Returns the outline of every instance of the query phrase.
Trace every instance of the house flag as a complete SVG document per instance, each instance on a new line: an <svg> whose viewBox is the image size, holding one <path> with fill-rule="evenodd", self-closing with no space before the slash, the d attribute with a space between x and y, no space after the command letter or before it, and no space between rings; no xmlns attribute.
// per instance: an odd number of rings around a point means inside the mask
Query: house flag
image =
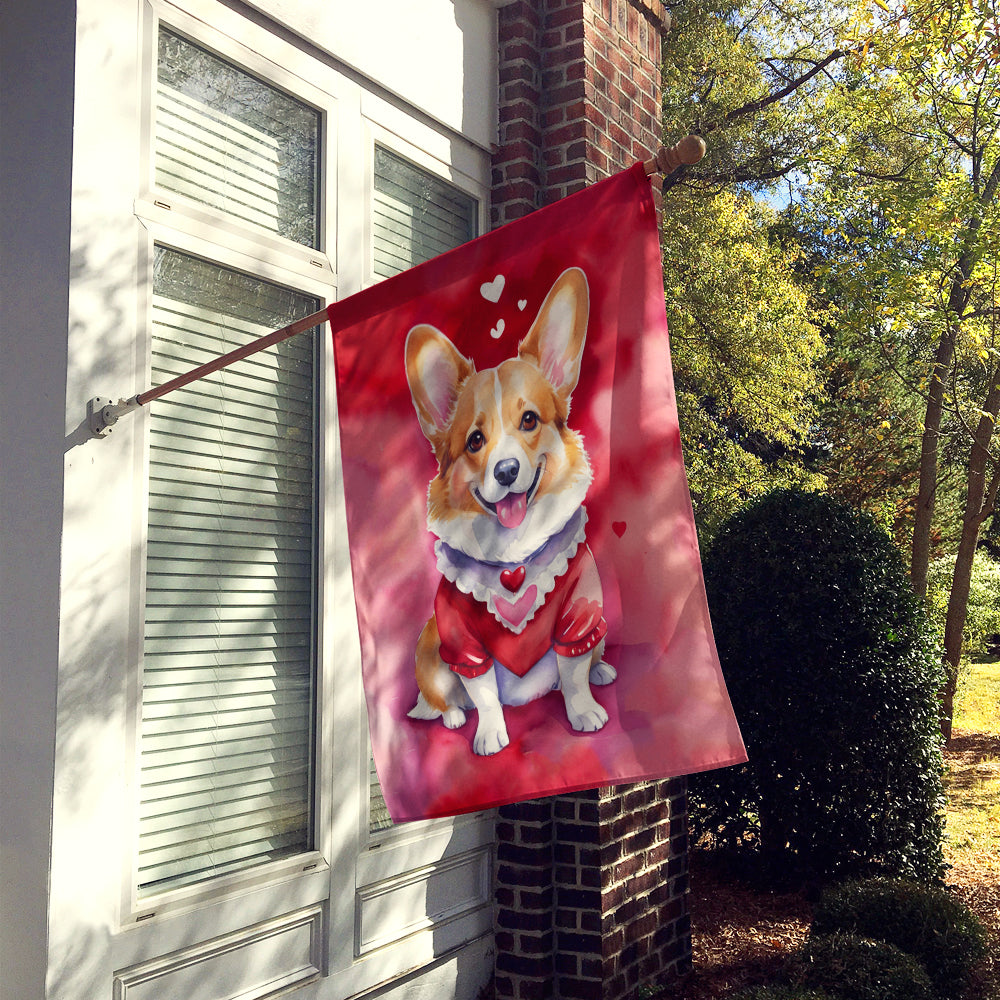
<svg viewBox="0 0 1000 1000"><path fill-rule="evenodd" d="M654 203L642 163L330 307L349 545L373 754L389 813L395 821L451 815L561 792L685 774L744 761L746 755L722 676L711 629L676 417Z"/></svg>

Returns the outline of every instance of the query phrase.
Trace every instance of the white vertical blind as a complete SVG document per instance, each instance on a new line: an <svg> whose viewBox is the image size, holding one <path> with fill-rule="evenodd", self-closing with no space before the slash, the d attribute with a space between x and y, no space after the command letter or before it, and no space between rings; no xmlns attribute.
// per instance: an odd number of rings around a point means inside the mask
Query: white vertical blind
<svg viewBox="0 0 1000 1000"><path fill-rule="evenodd" d="M311 848L314 691L315 417L314 331L293 338L175 392L150 406L150 460L144 652L142 679L141 790L138 862L140 894L176 887ZM152 381L156 385L318 308L313 298L158 246L154 266Z"/></svg>
<svg viewBox="0 0 1000 1000"><path fill-rule="evenodd" d="M475 238L478 230L478 205L475 199L458 188L419 168L381 146L376 146L374 162L373 243L374 273L381 278L389 277ZM384 801L374 763L369 759L369 831L374 833L393 825Z"/></svg>

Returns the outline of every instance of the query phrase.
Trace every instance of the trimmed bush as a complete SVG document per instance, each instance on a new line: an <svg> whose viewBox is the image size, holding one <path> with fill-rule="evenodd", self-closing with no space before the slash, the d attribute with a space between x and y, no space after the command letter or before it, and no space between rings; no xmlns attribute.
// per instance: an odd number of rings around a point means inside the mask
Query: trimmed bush
<svg viewBox="0 0 1000 1000"><path fill-rule="evenodd" d="M848 932L890 943L919 960L927 971L938 993L944 997L960 997L973 967L987 955L987 942L984 929L975 915L943 888L922 886L902 879L875 879L827 888L815 909L812 933L816 935Z"/></svg>
<svg viewBox="0 0 1000 1000"><path fill-rule="evenodd" d="M847 934L836 934L811 938L800 955L795 977L803 987L824 989L841 1000L934 1000L934 992L928 974L918 960L890 944Z"/></svg>
<svg viewBox="0 0 1000 1000"><path fill-rule="evenodd" d="M712 834L719 846L747 849L756 868L818 878L889 874L929 881L942 876L943 788L937 693L944 679L938 651L921 601L914 595L900 558L888 535L868 517L832 497L781 489L739 512L722 528L705 556L705 575L716 638L729 692L749 751L749 764L691 777L693 832Z"/></svg>

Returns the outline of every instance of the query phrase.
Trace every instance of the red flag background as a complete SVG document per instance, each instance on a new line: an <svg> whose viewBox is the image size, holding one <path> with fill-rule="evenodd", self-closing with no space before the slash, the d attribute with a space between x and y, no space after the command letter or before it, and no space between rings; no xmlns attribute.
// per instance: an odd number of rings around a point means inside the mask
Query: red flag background
<svg viewBox="0 0 1000 1000"><path fill-rule="evenodd" d="M681 449L671 374L656 218L648 180L640 165L330 307L335 349L341 448L351 560L373 751L387 806L395 821L454 814L550 794L700 771L744 761L746 755L720 670L711 630ZM586 340L569 409L568 428L581 434L594 478L586 491L586 537L600 580L607 631L603 658L618 674L612 682L589 688L608 718L600 729L576 731L560 689L501 710L510 743L495 753L474 752L481 711L470 707L458 728L448 728L441 718L410 718L419 697L414 661L422 632L434 615L442 574L428 522L428 488L441 469L418 417L405 364L406 335L415 327L434 326L481 373L515 356L560 276L574 268L583 273L589 300ZM449 476L455 459L470 471L477 460L469 426L450 427ZM453 486L439 491L440 506L455 505L471 521L476 504ZM523 559L518 553L491 566L503 572L511 604L525 600L510 581ZM432 397L446 379L440 364L431 364L427 380ZM479 510L490 539L503 534L495 513ZM495 650L487 648L484 666L463 669L487 677ZM513 391L497 377L498 408L516 405L499 397ZM557 381L562 363L550 358L541 365ZM465 683L444 663L445 681ZM496 504L509 524L522 517ZM442 424L465 416L438 412ZM589 642L600 637L588 618ZM562 297L546 315L566 309ZM468 632L479 636L481 626L470 621Z"/></svg>

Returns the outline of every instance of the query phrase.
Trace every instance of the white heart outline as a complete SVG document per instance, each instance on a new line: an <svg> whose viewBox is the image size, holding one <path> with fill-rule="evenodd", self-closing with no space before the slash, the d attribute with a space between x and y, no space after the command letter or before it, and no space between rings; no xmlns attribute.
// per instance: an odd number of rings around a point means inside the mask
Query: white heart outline
<svg viewBox="0 0 1000 1000"><path fill-rule="evenodd" d="M496 327L490 329L490 334L493 339L499 339L502 335L505 328L505 322L501 317L497 322Z"/></svg>
<svg viewBox="0 0 1000 1000"><path fill-rule="evenodd" d="M519 311L523 311L527 305L527 299L520 299L517 304Z"/></svg>

